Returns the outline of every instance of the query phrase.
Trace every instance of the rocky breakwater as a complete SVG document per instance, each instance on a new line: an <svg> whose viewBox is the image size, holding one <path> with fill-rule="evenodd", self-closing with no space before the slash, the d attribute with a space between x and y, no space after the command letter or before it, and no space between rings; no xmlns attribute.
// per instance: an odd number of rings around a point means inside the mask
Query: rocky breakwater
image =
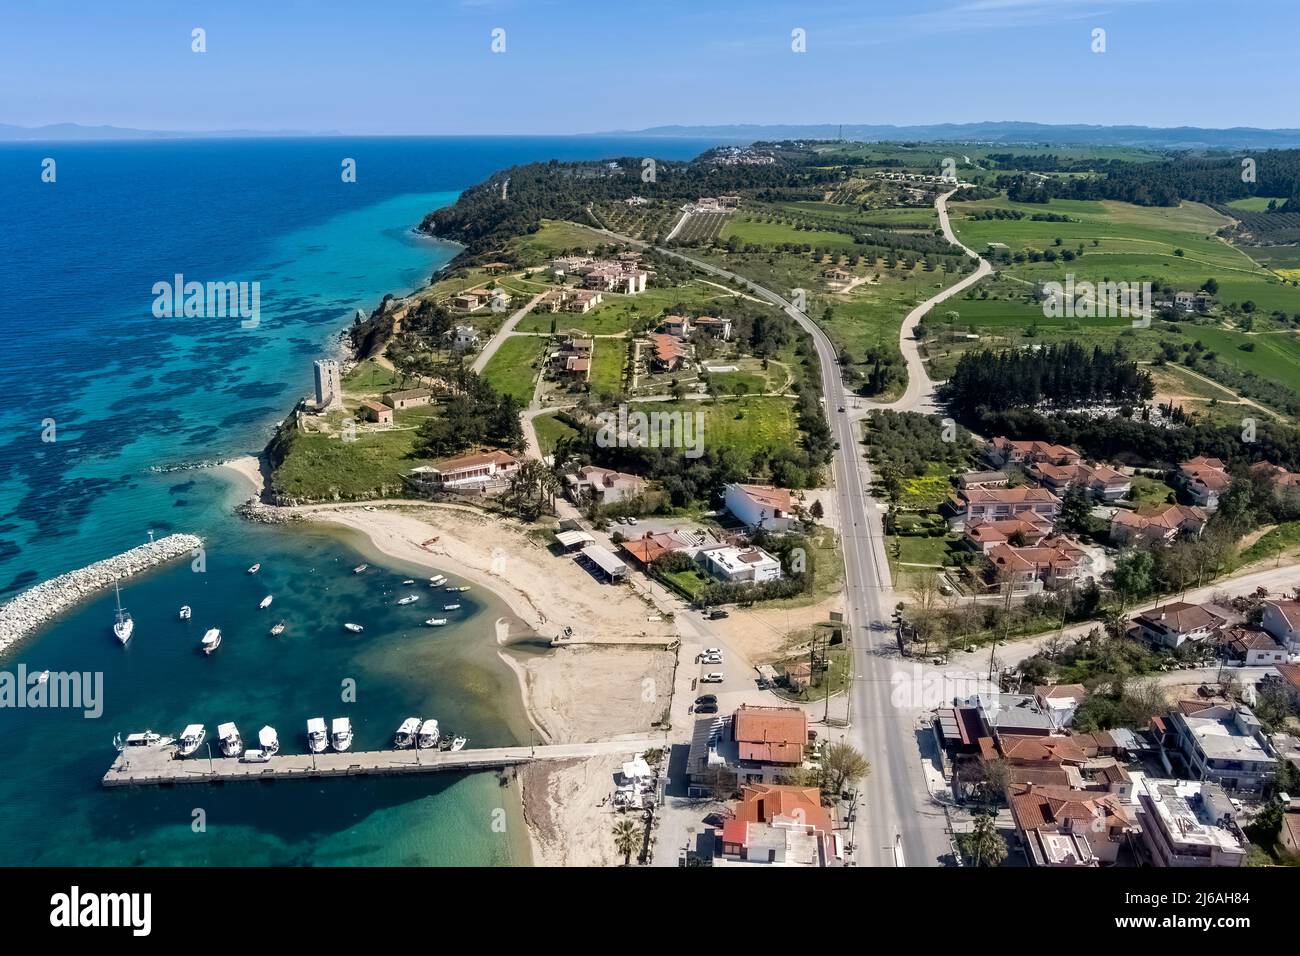
<svg viewBox="0 0 1300 956"><path fill-rule="evenodd" d="M172 560L197 553L203 541L196 535L177 533L134 548L123 553L41 583L17 596L0 607L0 652L84 598L111 586L116 581Z"/></svg>

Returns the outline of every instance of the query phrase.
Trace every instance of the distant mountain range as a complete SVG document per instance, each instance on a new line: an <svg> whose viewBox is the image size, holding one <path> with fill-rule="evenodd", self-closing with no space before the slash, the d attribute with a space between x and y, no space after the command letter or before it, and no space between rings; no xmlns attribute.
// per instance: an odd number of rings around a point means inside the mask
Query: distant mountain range
<svg viewBox="0 0 1300 956"><path fill-rule="evenodd" d="M0 141L26 141L35 142L160 139L227 138L327 136L340 134L335 132L319 133L290 130L268 132L251 130L190 131L165 131L145 130L107 126L88 126L72 123L61 123L35 127L24 127L0 123Z"/></svg>
<svg viewBox="0 0 1300 956"><path fill-rule="evenodd" d="M681 137L736 141L805 139L827 140L841 138L857 141L938 141L1018 145L1041 144L1091 146L1123 146L1175 150L1222 149L1300 148L1300 130L1239 127L1226 129L1190 127L1165 128L1136 126L1058 125L1023 122L1003 121L905 126L848 124L788 125L661 126L638 130L621 130L610 133L644 136Z"/></svg>
<svg viewBox="0 0 1300 956"><path fill-rule="evenodd" d="M1122 146L1169 150L1231 150L1277 148L1300 148L1300 129L1227 128L1067 125L1001 121L907 126L850 124L794 125L745 124L706 126L665 126L587 134L604 136L635 135L639 137L694 138L719 142L749 142L757 140L835 140L896 142L903 141L982 143L1011 145ZM31 128L0 123L0 141L57 141L342 136L340 132L232 130L202 131L165 131L60 123Z"/></svg>

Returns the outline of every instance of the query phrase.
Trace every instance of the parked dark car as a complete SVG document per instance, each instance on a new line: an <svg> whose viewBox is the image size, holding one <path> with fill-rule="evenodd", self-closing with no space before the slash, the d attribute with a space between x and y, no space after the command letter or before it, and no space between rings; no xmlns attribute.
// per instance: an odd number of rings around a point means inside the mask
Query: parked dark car
<svg viewBox="0 0 1300 956"><path fill-rule="evenodd" d="M709 612L708 619L713 620L724 619L729 617L729 612L721 609L715 609Z"/></svg>
<svg viewBox="0 0 1300 956"><path fill-rule="evenodd" d="M706 695L702 695L696 698L695 703L697 707L704 705L716 705L717 701L716 695L708 694Z"/></svg>
<svg viewBox="0 0 1300 956"><path fill-rule="evenodd" d="M698 705L695 708L695 713L700 714L716 714L718 711L718 705L714 703Z"/></svg>

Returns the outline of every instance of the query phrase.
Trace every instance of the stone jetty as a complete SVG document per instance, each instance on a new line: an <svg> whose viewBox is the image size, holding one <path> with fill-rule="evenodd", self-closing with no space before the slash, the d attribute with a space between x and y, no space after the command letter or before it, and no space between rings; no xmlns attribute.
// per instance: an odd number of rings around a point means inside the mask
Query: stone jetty
<svg viewBox="0 0 1300 956"><path fill-rule="evenodd" d="M29 633L85 598L112 585L115 580L124 579L165 562L196 553L203 541L196 535L177 533L134 548L123 553L41 583L17 596L0 607L0 653Z"/></svg>

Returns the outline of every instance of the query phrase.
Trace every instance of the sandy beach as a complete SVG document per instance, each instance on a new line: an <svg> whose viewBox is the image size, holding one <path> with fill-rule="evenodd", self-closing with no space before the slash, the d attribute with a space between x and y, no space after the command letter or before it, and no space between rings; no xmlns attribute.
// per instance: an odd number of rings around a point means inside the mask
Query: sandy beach
<svg viewBox="0 0 1300 956"><path fill-rule="evenodd" d="M222 462L218 466L238 478L242 484L248 486L250 495L260 499L265 487L266 477L264 460L259 456L248 455Z"/></svg>

